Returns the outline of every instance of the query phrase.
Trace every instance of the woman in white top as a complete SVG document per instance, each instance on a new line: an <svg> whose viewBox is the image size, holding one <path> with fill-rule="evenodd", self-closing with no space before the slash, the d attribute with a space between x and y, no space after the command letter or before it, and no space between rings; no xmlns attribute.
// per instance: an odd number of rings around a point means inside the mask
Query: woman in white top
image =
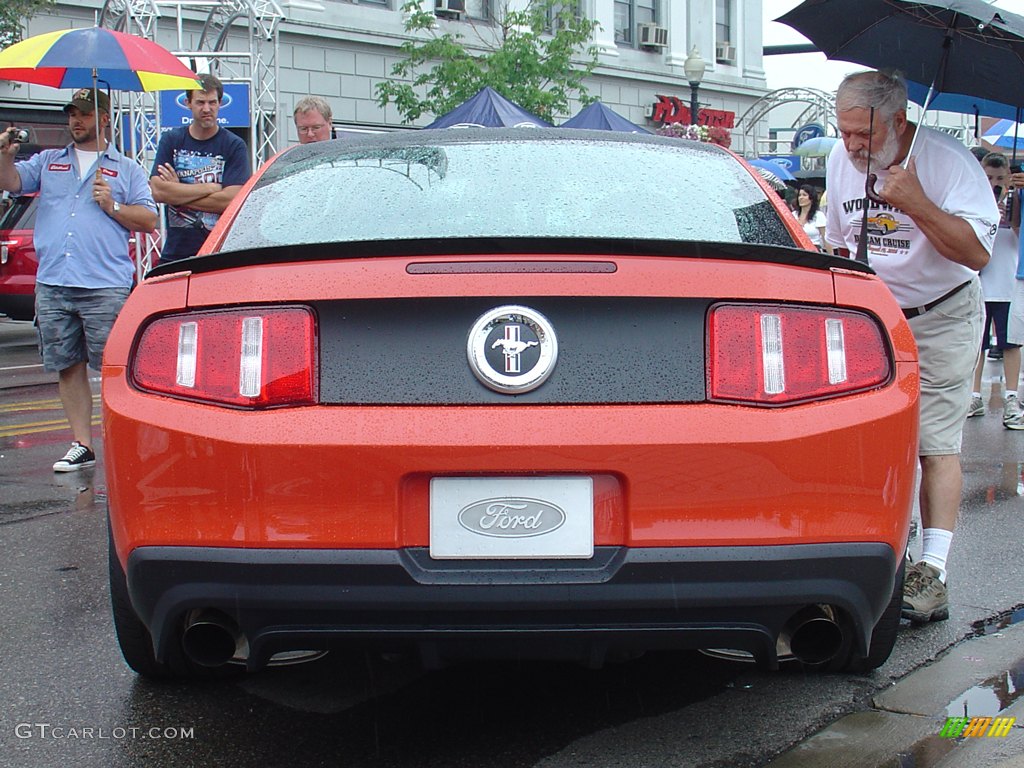
<svg viewBox="0 0 1024 768"><path fill-rule="evenodd" d="M831 254L833 250L824 237L826 222L825 214L819 209L819 196L817 190L812 185L804 184L799 187L793 212L813 244L819 249Z"/></svg>

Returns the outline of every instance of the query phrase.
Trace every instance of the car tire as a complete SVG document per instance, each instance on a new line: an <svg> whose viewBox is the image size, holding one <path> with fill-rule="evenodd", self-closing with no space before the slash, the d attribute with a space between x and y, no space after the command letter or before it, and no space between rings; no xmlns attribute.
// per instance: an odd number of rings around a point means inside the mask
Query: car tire
<svg viewBox="0 0 1024 768"><path fill-rule="evenodd" d="M110 593L114 627L118 643L125 661L130 668L143 677L153 680L188 679L215 679L240 674L244 668L240 665L230 664L217 668L208 668L193 663L185 656L179 641L175 641L169 651L170 658L168 663L162 663L156 659L151 634L132 607L128 591L126 575L117 556L108 524L108 554Z"/></svg>
<svg viewBox="0 0 1024 768"><path fill-rule="evenodd" d="M905 559L903 559L897 570L889 603L873 629L867 656L862 656L857 652L852 629L848 621L843 623L844 640L839 653L823 666L827 672L866 673L878 668L889 658L895 645L900 622L905 568Z"/></svg>
<svg viewBox="0 0 1024 768"><path fill-rule="evenodd" d="M130 668L142 676L153 679L166 679L174 676L168 666L160 663L155 658L151 636L148 630L139 618L131 605L124 570L117 556L111 533L109 537L108 552L108 564L111 605L115 632L123 657Z"/></svg>

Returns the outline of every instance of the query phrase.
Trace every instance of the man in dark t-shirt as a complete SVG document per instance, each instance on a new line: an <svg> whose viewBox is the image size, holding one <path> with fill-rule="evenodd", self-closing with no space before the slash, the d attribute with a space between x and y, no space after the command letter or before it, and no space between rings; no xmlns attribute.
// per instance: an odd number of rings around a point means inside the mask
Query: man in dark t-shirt
<svg viewBox="0 0 1024 768"><path fill-rule="evenodd" d="M223 95L223 85L214 75L205 74L197 77L203 89L186 91L186 102L192 113L192 121L190 125L168 131L160 139L150 180L153 197L158 202L166 204L167 220L166 238L161 253L161 263L195 256L219 217L251 174L248 151L244 142L228 130L220 128L218 121L219 108Z"/></svg>

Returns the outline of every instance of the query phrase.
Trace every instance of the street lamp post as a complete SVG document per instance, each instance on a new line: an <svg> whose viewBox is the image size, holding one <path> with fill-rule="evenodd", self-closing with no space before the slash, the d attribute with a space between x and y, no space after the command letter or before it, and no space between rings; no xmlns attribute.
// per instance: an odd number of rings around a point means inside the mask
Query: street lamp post
<svg viewBox="0 0 1024 768"><path fill-rule="evenodd" d="M701 56L698 47L694 45L684 63L683 69L691 88L691 97L690 108L692 124L699 124L700 111L698 97L699 87L705 72L705 62Z"/></svg>

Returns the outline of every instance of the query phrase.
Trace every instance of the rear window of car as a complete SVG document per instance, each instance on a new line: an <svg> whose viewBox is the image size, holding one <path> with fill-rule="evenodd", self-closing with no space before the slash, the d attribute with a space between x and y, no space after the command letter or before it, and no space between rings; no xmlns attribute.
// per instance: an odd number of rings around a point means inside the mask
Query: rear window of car
<svg viewBox="0 0 1024 768"><path fill-rule="evenodd" d="M224 251L314 243L443 238L597 238L748 243L794 246L794 242L760 185L731 154L693 142L678 140L517 139L460 141L449 132L443 141L386 140L352 146L343 141L295 148L275 163L251 190L223 243Z"/></svg>
<svg viewBox="0 0 1024 768"><path fill-rule="evenodd" d="M36 210L35 202L36 198L34 195L12 197L10 204L0 216L0 230L33 230Z"/></svg>

